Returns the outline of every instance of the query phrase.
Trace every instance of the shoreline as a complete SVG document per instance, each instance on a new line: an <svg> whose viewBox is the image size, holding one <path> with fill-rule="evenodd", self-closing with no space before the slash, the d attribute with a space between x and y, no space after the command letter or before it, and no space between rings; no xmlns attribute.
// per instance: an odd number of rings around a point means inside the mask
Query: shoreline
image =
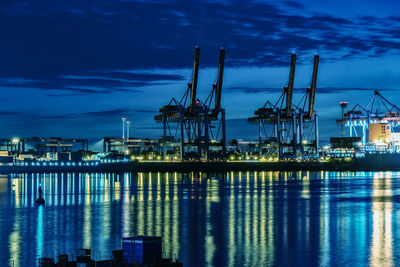
<svg viewBox="0 0 400 267"><path fill-rule="evenodd" d="M302 162L283 161L281 162L225 162L138 162L116 163L101 163L95 166L0 166L0 174L38 173L88 172L116 173L125 172L181 172L185 173L194 172L213 172L258 171L395 171L400 170L400 165L386 164L372 165L357 161L349 162L320 162L316 161Z"/></svg>

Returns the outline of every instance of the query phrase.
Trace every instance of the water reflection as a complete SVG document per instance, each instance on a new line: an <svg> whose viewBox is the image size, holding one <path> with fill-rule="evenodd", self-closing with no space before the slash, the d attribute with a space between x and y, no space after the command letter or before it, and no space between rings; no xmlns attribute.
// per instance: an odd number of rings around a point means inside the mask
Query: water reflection
<svg viewBox="0 0 400 267"><path fill-rule="evenodd" d="M376 173L373 178L372 205L372 222L373 226L372 235L372 240L370 258L370 266L393 266L393 249L392 220L392 194L391 173Z"/></svg>
<svg viewBox="0 0 400 267"><path fill-rule="evenodd" d="M80 247L92 248L95 259L109 258L112 250L120 247L120 237L132 235L159 235L163 237L164 252L175 254L188 266L268 266L302 264L327 266L334 260L337 265L346 264L382 266L398 265L395 240L400 238L400 232L395 231L398 221L393 219L393 202L400 191L400 173L342 172L238 172L219 174L191 173L187 174L173 173L104 174L100 173L30 174L7 176L0 176L0 222L3 227L0 233L0 266L11 264L14 259L14 266L33 266L39 256L55 256L62 253L72 254ZM35 201L39 184L42 184L44 196L46 203L45 207L37 207Z"/></svg>

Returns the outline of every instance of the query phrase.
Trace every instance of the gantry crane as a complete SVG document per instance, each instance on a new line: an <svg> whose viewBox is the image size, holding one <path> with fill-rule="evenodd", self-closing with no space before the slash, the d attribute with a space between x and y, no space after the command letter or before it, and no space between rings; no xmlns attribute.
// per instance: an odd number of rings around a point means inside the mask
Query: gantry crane
<svg viewBox="0 0 400 267"><path fill-rule="evenodd" d="M290 157L291 158L296 157L297 144L296 143L296 125L295 116L293 116L294 107L292 103L295 73L296 55L292 52L288 85L284 87L283 92L276 103L274 104L268 100L261 109L260 108L254 112L255 116L248 119L249 123L254 123L258 124L259 132L259 152L260 156L264 154L262 150L266 149L268 154L279 157L279 159ZM263 133L266 136L264 141Z"/></svg>
<svg viewBox="0 0 400 267"><path fill-rule="evenodd" d="M317 84L317 80L319 61L319 56L316 54L314 57L313 71L312 73L311 86L307 88L305 94L300 101L299 105L297 107L297 112L298 116L297 120L298 126L298 131L299 141L302 158L319 158L319 139L318 118L317 113L314 108L315 106L315 99ZM308 103L308 111L307 109L307 105Z"/></svg>
<svg viewBox="0 0 400 267"><path fill-rule="evenodd" d="M212 89L209 95L206 100L204 105L206 117L204 121L206 130L205 143L206 153L207 159L226 159L226 136L225 113L225 109L221 108L222 87L224 67L225 53L224 48L221 48L220 51L218 68L217 81L213 84ZM214 98L214 107L212 110L212 101Z"/></svg>
<svg viewBox="0 0 400 267"><path fill-rule="evenodd" d="M345 113L344 112L341 120L337 120L337 124L349 128L349 137L357 136L355 137L361 136L361 140L362 144L366 144L370 124L379 123L390 124L392 129L400 127L400 107L392 103L381 94L378 90L374 90L374 94L367 104L367 105L363 107L359 104L355 104L352 109ZM346 102L340 102L343 103L348 103Z"/></svg>
<svg viewBox="0 0 400 267"><path fill-rule="evenodd" d="M174 98L165 106L160 109L160 114L155 117L155 121L163 124L163 153L164 159L167 158L167 151L170 146L179 145L180 149L180 159L185 160L218 159L225 158L226 152L225 112L221 105L222 84L225 54L225 50L221 48L220 53L217 82L214 84L210 94L205 103L197 99L197 84L199 68L200 48L196 46L195 51L193 71L191 82L188 83L188 88L179 102ZM180 135L180 142L176 142L178 131ZM210 107L214 95L214 108Z"/></svg>
<svg viewBox="0 0 400 267"><path fill-rule="evenodd" d="M300 148L302 158L313 157L318 157L318 125L317 114L314 109L319 59L319 55L315 55L311 86L307 89L305 94L297 106L293 104L293 94L296 59L296 55L292 53L288 84L284 88L283 93L275 104L268 100L263 107L255 111L255 116L248 119L249 123L254 123L258 124L259 132L259 157L265 154L282 159L290 158L294 159L298 158L298 148ZM308 104L308 110L306 110L306 104Z"/></svg>

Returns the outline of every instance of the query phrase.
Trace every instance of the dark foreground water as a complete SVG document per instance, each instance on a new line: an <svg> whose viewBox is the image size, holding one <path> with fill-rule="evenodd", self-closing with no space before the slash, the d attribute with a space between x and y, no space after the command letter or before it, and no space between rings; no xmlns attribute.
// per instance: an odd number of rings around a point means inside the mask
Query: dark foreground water
<svg viewBox="0 0 400 267"><path fill-rule="evenodd" d="M110 258L111 250L121 248L121 237L139 235L159 235L163 237L164 252L174 253L187 266L302 266L315 265L388 266L400 264L400 172L368 173L363 172L351 173L320 172L314 173L243 172L219 174L193 174L185 175L177 173L131 174L31 174L0 177L0 266L37 266L37 259L42 256L53 257L64 253L76 256L76 248L91 248L95 259ZM46 202L46 207L37 207L34 203L39 183L43 185Z"/></svg>

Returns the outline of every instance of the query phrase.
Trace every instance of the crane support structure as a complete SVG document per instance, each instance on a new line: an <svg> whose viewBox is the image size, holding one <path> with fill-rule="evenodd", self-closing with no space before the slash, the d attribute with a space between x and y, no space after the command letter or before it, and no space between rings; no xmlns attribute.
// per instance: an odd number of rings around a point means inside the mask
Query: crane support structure
<svg viewBox="0 0 400 267"><path fill-rule="evenodd" d="M225 50L221 48L220 53L217 82L213 86L210 95L204 103L197 98L197 84L199 68L200 48L196 46L195 51L193 70L192 76L186 91L179 102L174 98L165 106L160 109L160 114L155 116L155 121L163 124L163 131L162 146L164 159L177 157L178 153L181 160L196 160L225 159L226 151L225 116L225 110L221 108L222 83L224 66ZM211 102L214 98L214 110L211 106Z"/></svg>
<svg viewBox="0 0 400 267"><path fill-rule="evenodd" d="M298 118L297 123L298 132L298 136L301 154L302 159L317 158L319 157L319 137L318 116L316 111L315 113L315 99L317 84L317 78L319 62L319 56L316 54L314 57L313 71L312 73L311 86L307 88L305 94L300 101L297 107Z"/></svg>
<svg viewBox="0 0 400 267"><path fill-rule="evenodd" d="M213 84L212 89L210 93L205 102L204 107L206 110L206 117L205 121L206 135L205 139L207 143L205 144L207 159L210 160L221 160L226 158L226 136L225 113L225 109L221 108L222 87L224 66L225 52L224 48L221 48L220 51L217 77L217 81ZM213 95L214 97L214 109L212 109L212 105Z"/></svg>
<svg viewBox="0 0 400 267"><path fill-rule="evenodd" d="M315 158L319 156L318 149L318 122L317 115L314 109L317 81L317 77L319 58L318 54L314 58L314 64L311 85L311 87L307 88L306 93L297 106L293 104L293 94L295 71L296 55L292 53L289 77L289 81L278 101L274 104L268 100L263 107L255 111L255 116L248 119L249 123L258 124L259 139L258 150L260 159L265 158L291 159L306 158ZM306 111L306 102L308 105L308 111ZM301 153L297 153L300 149Z"/></svg>

